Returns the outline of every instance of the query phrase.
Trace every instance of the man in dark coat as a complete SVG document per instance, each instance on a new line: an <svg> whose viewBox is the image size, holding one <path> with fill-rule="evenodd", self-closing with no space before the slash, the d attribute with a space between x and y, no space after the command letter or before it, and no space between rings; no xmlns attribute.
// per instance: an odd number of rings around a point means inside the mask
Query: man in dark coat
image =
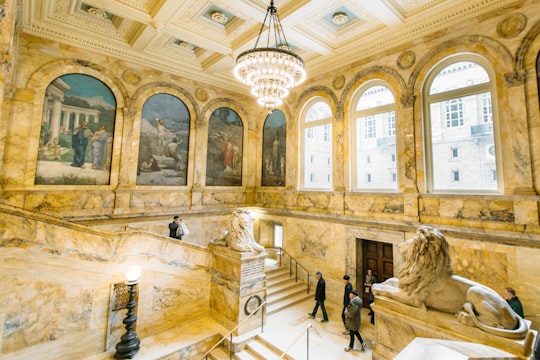
<svg viewBox="0 0 540 360"><path fill-rule="evenodd" d="M350 276L348 275L344 275L343 278L345 284L343 300L342 319L343 322L345 327L345 331L343 333L344 335L348 335L349 331L345 325L345 311L348 305L349 305L350 299L349 295L353 289L352 285L350 282Z"/></svg>
<svg viewBox="0 0 540 360"><path fill-rule="evenodd" d="M325 291L325 281L322 276L322 272L317 272L316 277L318 280L316 288L315 297L316 304L312 312L307 315L311 318L315 318L317 312L320 305L323 315L323 319L320 321L324 323L329 322L327 313L325 307L324 302L326 298Z"/></svg>
<svg viewBox="0 0 540 360"><path fill-rule="evenodd" d="M182 219L179 218L179 216L174 216L173 221L174 222L169 223L170 237L182 240L182 234L183 236L182 227Z"/></svg>

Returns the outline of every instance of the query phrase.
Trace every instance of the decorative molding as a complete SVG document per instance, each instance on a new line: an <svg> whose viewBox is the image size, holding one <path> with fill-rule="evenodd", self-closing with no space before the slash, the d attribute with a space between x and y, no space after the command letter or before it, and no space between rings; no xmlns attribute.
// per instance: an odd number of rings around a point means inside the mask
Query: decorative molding
<svg viewBox="0 0 540 360"><path fill-rule="evenodd" d="M398 58L396 63L399 68L403 70L406 70L410 68L414 65L416 58L416 54L412 51L404 51Z"/></svg>
<svg viewBox="0 0 540 360"><path fill-rule="evenodd" d="M514 14L510 15L504 19L498 24L497 29L497 33L502 37L506 38L513 37L519 34L523 31L526 26L527 22L527 17L519 12Z"/></svg>
<svg viewBox="0 0 540 360"><path fill-rule="evenodd" d="M0 23L6 15L6 9L7 5L4 3L0 5Z"/></svg>
<svg viewBox="0 0 540 360"><path fill-rule="evenodd" d="M338 75L340 76L336 76L333 80L332 85L335 90L338 90L342 89L345 84L345 76L343 75Z"/></svg>
<svg viewBox="0 0 540 360"><path fill-rule="evenodd" d="M524 85L526 80L526 72L527 71L523 70L521 71L517 71L506 73L504 74L505 84L506 87L512 87Z"/></svg>
<svg viewBox="0 0 540 360"><path fill-rule="evenodd" d="M141 78L137 72L131 69L127 69L129 70L124 71L123 76L122 76L125 81L130 84L135 85L139 84L141 80Z"/></svg>
<svg viewBox="0 0 540 360"><path fill-rule="evenodd" d="M409 108L413 107L415 100L415 95L411 94L406 94L401 97L400 101L404 108Z"/></svg>
<svg viewBox="0 0 540 360"><path fill-rule="evenodd" d="M195 95L196 99L202 102L206 102L208 99L209 98L208 93L205 89L199 88L197 88L195 92Z"/></svg>
<svg viewBox="0 0 540 360"><path fill-rule="evenodd" d="M0 71L5 74L10 72L12 68L12 61L11 56L10 56L6 54L1 54L0 57Z"/></svg>

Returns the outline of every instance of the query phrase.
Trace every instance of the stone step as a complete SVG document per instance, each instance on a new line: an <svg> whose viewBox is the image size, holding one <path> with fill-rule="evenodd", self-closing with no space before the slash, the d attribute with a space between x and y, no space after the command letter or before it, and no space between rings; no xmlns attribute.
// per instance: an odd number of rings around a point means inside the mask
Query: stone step
<svg viewBox="0 0 540 360"><path fill-rule="evenodd" d="M248 343L246 346L247 351L252 354L258 359L273 360L279 360L279 356L273 349L268 347L257 339Z"/></svg>
<svg viewBox="0 0 540 360"><path fill-rule="evenodd" d="M267 315L270 315L275 313L287 307L297 303L313 297L313 294L307 294L307 292L303 292L303 293L287 298L277 301L269 305L267 305L266 309Z"/></svg>
<svg viewBox="0 0 540 360"><path fill-rule="evenodd" d="M285 280L279 283L278 283L272 285L268 285L267 283L267 297L269 297L289 290L292 288L301 287L306 288L307 292L307 288L303 283L299 282L295 282L294 279L287 279L285 282Z"/></svg>
<svg viewBox="0 0 540 360"><path fill-rule="evenodd" d="M255 357L248 351L247 350L243 350L243 351L238 352L233 355L233 359L238 360L262 360L262 359Z"/></svg>
<svg viewBox="0 0 540 360"><path fill-rule="evenodd" d="M288 287L285 289L280 291L274 292L271 295L267 294L267 306L275 303L295 296L304 294L307 295L307 287L300 283L293 283L293 285Z"/></svg>
<svg viewBox="0 0 540 360"><path fill-rule="evenodd" d="M281 349L276 346L268 340L263 337L262 334L260 334L256 336L257 341L261 343L267 348L271 349L273 353L278 354L279 357L283 353L284 349ZM289 360L293 360L295 359L290 356L286 354L283 358L284 359Z"/></svg>
<svg viewBox="0 0 540 360"><path fill-rule="evenodd" d="M230 358L229 354L225 350L220 347L219 347L215 349L209 354L209 359L214 360L229 360Z"/></svg>

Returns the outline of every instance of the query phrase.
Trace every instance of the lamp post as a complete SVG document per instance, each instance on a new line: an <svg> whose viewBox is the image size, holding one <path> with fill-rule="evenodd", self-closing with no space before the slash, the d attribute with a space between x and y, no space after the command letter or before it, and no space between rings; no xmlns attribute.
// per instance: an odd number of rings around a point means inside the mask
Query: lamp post
<svg viewBox="0 0 540 360"><path fill-rule="evenodd" d="M121 336L121 341L116 346L116 352L113 356L118 359L131 359L138 353L140 346L140 339L137 338L137 334L133 329L136 323L137 319L133 310L136 306L135 296L136 292L136 286L141 275L141 268L137 266L131 266L126 271L126 277L127 281L126 284L129 288L129 299L126 305L128 310L126 316L123 321L127 332Z"/></svg>

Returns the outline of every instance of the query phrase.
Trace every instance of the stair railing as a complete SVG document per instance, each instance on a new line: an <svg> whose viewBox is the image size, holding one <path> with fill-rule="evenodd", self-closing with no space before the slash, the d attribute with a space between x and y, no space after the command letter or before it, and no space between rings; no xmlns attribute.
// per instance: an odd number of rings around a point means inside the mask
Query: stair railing
<svg viewBox="0 0 540 360"><path fill-rule="evenodd" d="M303 266L295 259L284 249L282 248L278 248L279 261L279 265L282 266L282 260L283 254L284 254L289 257L289 276L292 277L292 273L293 265L294 262L295 276L295 281L298 282L298 267L299 267L306 272L307 282L306 280L307 286L307 292L309 295L310 291L310 274L308 270Z"/></svg>
<svg viewBox="0 0 540 360"><path fill-rule="evenodd" d="M293 341L281 355L278 359L283 359L294 345L299 341L304 332L301 332ZM305 328L306 334L306 353L307 355L306 360L309 360L309 331L312 327L311 323Z"/></svg>
<svg viewBox="0 0 540 360"><path fill-rule="evenodd" d="M258 312L259 309L266 305L266 301L264 301L255 309L250 314L231 330L225 335L211 348L202 356L200 360L206 359L207 360L210 353L229 337L230 338L229 351L229 359L231 360L234 352L233 347L233 333L243 324L247 321ZM264 317L265 313L263 310L261 318L261 333L265 332L264 331Z"/></svg>

